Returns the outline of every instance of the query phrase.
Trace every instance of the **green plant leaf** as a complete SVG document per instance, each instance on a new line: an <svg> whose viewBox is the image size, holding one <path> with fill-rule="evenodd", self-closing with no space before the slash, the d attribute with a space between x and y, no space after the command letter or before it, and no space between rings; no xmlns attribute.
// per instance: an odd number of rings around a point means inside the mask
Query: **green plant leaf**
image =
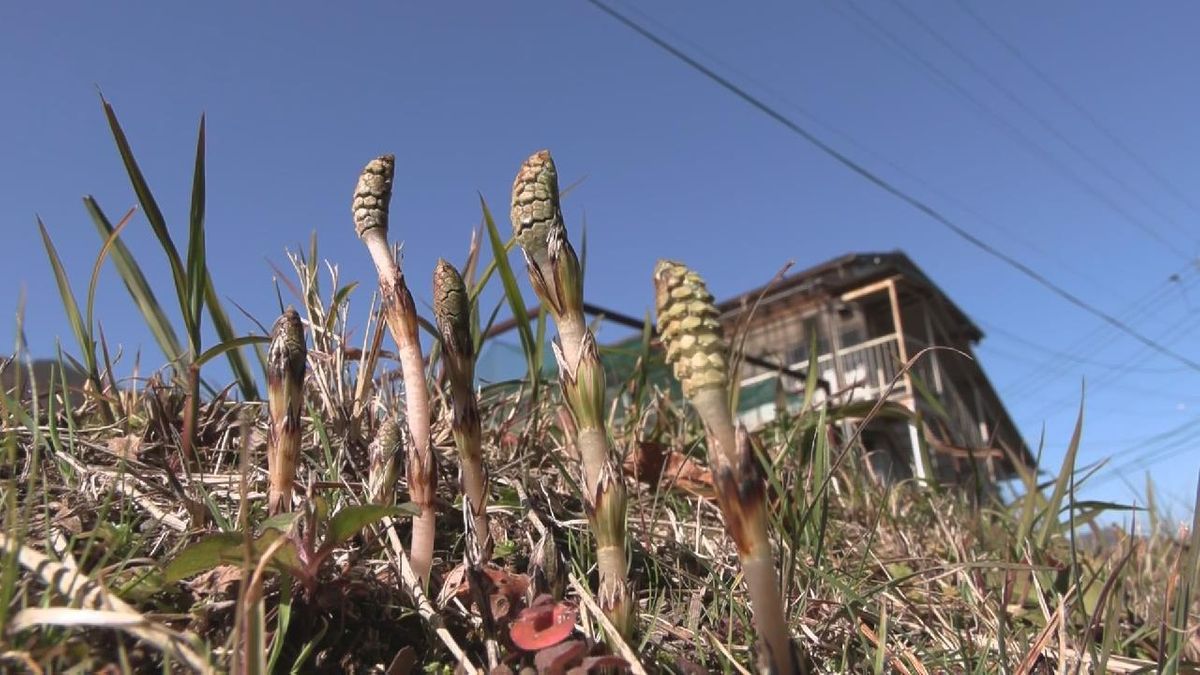
<svg viewBox="0 0 1200 675"><path fill-rule="evenodd" d="M213 285L211 277L206 271L206 302L213 325L219 339L222 343L226 343L237 338L229 318L222 305ZM240 349L232 349L225 352L244 399L250 401L259 399L256 381Z"/></svg>
<svg viewBox="0 0 1200 675"><path fill-rule="evenodd" d="M286 532L299 515L294 512L283 512L270 517L263 521L259 526L260 532L264 532L269 529L273 529L282 532Z"/></svg>
<svg viewBox="0 0 1200 675"><path fill-rule="evenodd" d="M1060 526L1057 516L1061 509L1073 473L1075 469L1076 457L1081 439L1084 416L1084 396L1081 392L1080 405L1074 430L1066 452L1045 511L1041 516L1042 520L1035 539L1036 549L1040 551L1044 548L1054 530Z"/></svg>
<svg viewBox="0 0 1200 675"><path fill-rule="evenodd" d="M85 326L75 297L72 291L66 271L44 224L39 217L37 223L53 272L67 318L81 351L87 373L90 379L97 376L96 363L95 344L91 336L91 326Z"/></svg>
<svg viewBox="0 0 1200 675"><path fill-rule="evenodd" d="M193 334L191 340L197 350L199 349L203 307L207 288L206 243L204 223L206 191L205 182L205 117L201 114L197 142L189 218L189 232L186 269L187 280L188 314L194 320L190 327Z"/></svg>
<svg viewBox="0 0 1200 675"><path fill-rule="evenodd" d="M160 348L168 360L175 361L183 356L183 351L172 325L135 259L121 239L112 239L112 248L110 256L127 290ZM108 242L116 229L105 215L93 197L85 195L83 202L102 239Z"/></svg>
<svg viewBox="0 0 1200 675"><path fill-rule="evenodd" d="M420 514L420 509L416 504L408 503L403 505L389 506L370 504L345 506L333 516L329 523L324 547L331 547L343 543L368 526L386 517L409 516L415 516Z"/></svg>
<svg viewBox="0 0 1200 675"><path fill-rule="evenodd" d="M270 338L266 336L243 336L222 342L208 349L196 358L195 365L201 366L220 355L239 348L259 344L266 344L270 342Z"/></svg>
<svg viewBox="0 0 1200 675"><path fill-rule="evenodd" d="M240 550L243 545L243 535L236 532L225 532L210 535L186 547L172 559L164 569L164 580L169 583L181 580L212 569L224 563L223 554L231 549Z"/></svg>
<svg viewBox="0 0 1200 675"><path fill-rule="evenodd" d="M193 319L190 314L190 305L186 294L187 284L184 268L177 249L171 237L164 217L137 163L125 134L110 103L101 96L102 105L112 134L138 200L154 233L158 239L169 264L185 326L190 328L193 324ZM193 352L197 351L198 345L191 345Z"/></svg>
<svg viewBox="0 0 1200 675"><path fill-rule="evenodd" d="M528 312L518 285L507 257L507 248L501 239L493 218L484 198L480 194L480 202L493 253L493 260L501 277L503 287L511 309L528 367L532 391L531 395L536 398L537 387L541 366L536 360L537 350Z"/></svg>

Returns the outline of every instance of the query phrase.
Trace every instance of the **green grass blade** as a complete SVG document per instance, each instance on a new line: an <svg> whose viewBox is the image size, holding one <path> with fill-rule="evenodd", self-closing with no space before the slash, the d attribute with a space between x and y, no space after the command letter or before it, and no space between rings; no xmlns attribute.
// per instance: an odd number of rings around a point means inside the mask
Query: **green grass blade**
<svg viewBox="0 0 1200 675"><path fill-rule="evenodd" d="M1200 481L1197 481L1196 499L1193 503L1193 517L1185 555L1179 570L1179 581L1176 592L1168 640L1167 659L1163 673L1180 673L1181 659L1184 650L1191 642L1192 631L1188 627L1190 609L1194 598L1194 591L1200 566Z"/></svg>
<svg viewBox="0 0 1200 675"><path fill-rule="evenodd" d="M500 310L505 303L505 299L500 299L491 311L487 322L481 325L473 336L474 342L474 350L475 354L481 354L487 334L492 328L498 316ZM472 300L472 306L477 308L477 300Z"/></svg>
<svg viewBox="0 0 1200 675"><path fill-rule="evenodd" d="M183 349L171 323L136 260L122 240L117 238L113 242L110 256L125 286L160 348L168 360L175 361L183 355ZM106 241L112 236L115 229L92 196L85 196L83 202L102 239Z"/></svg>
<svg viewBox="0 0 1200 675"><path fill-rule="evenodd" d="M480 202L493 253L493 259L501 278L504 290L512 311L528 367L532 387L535 395L541 364L536 362L536 349L535 340L527 309L507 256L507 248L501 239L493 218L484 199L480 195Z"/></svg>
<svg viewBox="0 0 1200 675"><path fill-rule="evenodd" d="M186 294L187 284L184 268L177 249L171 237L164 217L137 163L125 134L110 103L101 96L103 108L116 144L136 195L150 225L160 244L169 263L185 326L191 327L193 323ZM192 345L193 352L198 345Z"/></svg>
<svg viewBox="0 0 1200 675"><path fill-rule="evenodd" d="M206 248L204 224L206 191L205 182L205 117L202 115L200 120L194 169L189 220L189 237L188 242L186 276L187 280L188 314L194 320L189 326L192 344L199 350L203 308L207 286Z"/></svg>
<svg viewBox="0 0 1200 675"><path fill-rule="evenodd" d="M1074 430L1046 509L1041 516L1043 520L1040 525L1035 541L1038 550L1043 549L1051 534L1060 526L1058 516L1073 473L1075 469L1075 461L1081 438L1084 415L1084 398L1081 393L1080 406Z"/></svg>
<svg viewBox="0 0 1200 675"><path fill-rule="evenodd" d="M55 278L56 282L69 323L79 346L88 376L97 379L95 347L89 326L85 326L65 269L54 245L43 223L39 217L37 223Z"/></svg>
<svg viewBox="0 0 1200 675"><path fill-rule="evenodd" d="M814 358L818 353L818 338L815 326L810 332L808 353L809 357L806 375L805 387L802 404L800 409L802 413L810 409L818 384L818 366Z"/></svg>
<svg viewBox="0 0 1200 675"><path fill-rule="evenodd" d="M270 342L270 338L266 336L243 336L224 341L208 349L199 356L195 361L195 365L201 366L220 355L242 347L260 344L266 344Z"/></svg>
<svg viewBox="0 0 1200 675"><path fill-rule="evenodd" d="M210 275L206 272L204 276L206 280L206 304L216 333L221 343L227 343L238 338L226 313L214 289ZM259 400L259 395L254 377L247 362L239 349L232 349L225 353L245 401Z"/></svg>
<svg viewBox="0 0 1200 675"><path fill-rule="evenodd" d="M104 262L123 229L130 221L135 210L131 208L120 221L101 247L94 264L89 282L85 310L85 325L89 327L95 326L94 319L94 307L95 291L98 286L99 277Z"/></svg>

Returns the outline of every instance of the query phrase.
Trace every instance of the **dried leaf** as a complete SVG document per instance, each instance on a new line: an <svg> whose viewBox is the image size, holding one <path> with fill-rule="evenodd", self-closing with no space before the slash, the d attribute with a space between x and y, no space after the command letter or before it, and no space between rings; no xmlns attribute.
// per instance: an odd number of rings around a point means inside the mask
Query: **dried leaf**
<svg viewBox="0 0 1200 675"><path fill-rule="evenodd" d="M243 570L240 566L230 565L220 565L206 572L201 574L187 584L195 595L205 597L223 595L234 586L242 581Z"/></svg>
<svg viewBox="0 0 1200 675"><path fill-rule="evenodd" d="M386 671L386 675L408 675L414 671L417 661L417 655L415 649L411 646L405 646L397 652Z"/></svg>
<svg viewBox="0 0 1200 675"><path fill-rule="evenodd" d="M142 452L143 440L140 435L129 434L113 438L108 441L108 448L117 458L125 460L137 460Z"/></svg>
<svg viewBox="0 0 1200 675"><path fill-rule="evenodd" d="M714 496L713 479L712 472L689 457L660 443L648 441L637 441L627 456L623 467L626 474L646 484L680 489L700 497L710 498Z"/></svg>
<svg viewBox="0 0 1200 675"><path fill-rule="evenodd" d="M530 585L530 579L527 575L513 572L489 563L482 566L482 571L488 587L487 592L493 619L498 621L508 616L514 607L520 606ZM454 599L465 599L471 597L469 581L465 566L460 564L447 574L443 587L438 596L439 605L444 606Z"/></svg>

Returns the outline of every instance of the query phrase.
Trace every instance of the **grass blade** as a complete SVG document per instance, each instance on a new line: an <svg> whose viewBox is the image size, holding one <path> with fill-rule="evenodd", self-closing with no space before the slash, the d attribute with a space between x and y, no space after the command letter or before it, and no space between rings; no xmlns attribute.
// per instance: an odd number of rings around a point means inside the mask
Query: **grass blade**
<svg viewBox="0 0 1200 675"><path fill-rule="evenodd" d="M54 245L43 223L39 216L37 224L50 262L65 311L72 330L79 345L89 379L94 379L94 384L98 384L98 376L96 368L95 344L91 337L89 326L85 326L65 269Z"/></svg>
<svg viewBox="0 0 1200 675"><path fill-rule="evenodd" d="M507 256L507 248L501 238L489 209L484 199L480 195L480 202L493 253L493 260L501 278L505 294L511 307L521 343L527 361L531 386L531 396L536 399L541 368L541 363L537 362L537 348L527 309Z"/></svg>
<svg viewBox="0 0 1200 675"><path fill-rule="evenodd" d="M1080 406L1074 430L1046 508L1041 516L1043 520L1036 535L1035 543L1037 550L1043 550L1050 536L1060 525L1058 516L1073 473L1075 469L1075 462L1081 439L1084 415L1084 400L1082 394Z"/></svg>
<svg viewBox="0 0 1200 675"><path fill-rule="evenodd" d="M189 326L193 323L186 295L187 282L183 265L178 252L171 237L164 217L137 163L125 134L110 103L102 96L101 101L115 142L138 200L154 233L158 239L170 266L185 326ZM197 345L193 344L191 348L196 349Z"/></svg>
<svg viewBox="0 0 1200 675"><path fill-rule="evenodd" d="M209 348L198 357L195 361L195 365L201 366L220 355L239 348L247 346L266 344L270 342L270 338L266 336L243 336L224 341Z"/></svg>
<svg viewBox="0 0 1200 675"><path fill-rule="evenodd" d="M189 326L192 344L199 349L203 307L206 293L208 272L206 265L204 218L205 213L205 118L202 114L200 121L196 152L189 220L189 231L186 274L187 279L188 315L194 320Z"/></svg>
<svg viewBox="0 0 1200 675"><path fill-rule="evenodd" d="M183 349L171 323L136 260L122 240L118 238L113 240L111 258L126 288L159 346L168 360L175 361L183 355ZM111 237L115 229L92 196L85 196L83 202L102 239L106 241Z"/></svg>
<svg viewBox="0 0 1200 675"><path fill-rule="evenodd" d="M211 278L206 271L205 275L206 283L206 304L216 333L221 343L228 343L239 338L235 333L229 318L216 294ZM244 399L248 401L260 399L255 378L239 348L227 350L226 355Z"/></svg>
<svg viewBox="0 0 1200 675"><path fill-rule="evenodd" d="M131 208L123 217L104 242L94 264L89 282L85 310L85 323L90 328L94 326L94 307L95 291L98 285L99 277L104 262L120 234L131 219L135 209Z"/></svg>

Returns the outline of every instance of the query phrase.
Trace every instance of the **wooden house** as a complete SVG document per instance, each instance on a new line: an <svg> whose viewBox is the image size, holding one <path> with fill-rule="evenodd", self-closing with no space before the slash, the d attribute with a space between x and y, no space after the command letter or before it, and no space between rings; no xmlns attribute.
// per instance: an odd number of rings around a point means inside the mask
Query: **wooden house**
<svg viewBox="0 0 1200 675"><path fill-rule="evenodd" d="M1035 462L994 388L972 354L983 333L960 308L902 252L849 254L719 303L726 335L742 335L744 354L802 372L814 367L825 385L815 396L830 398L833 405L884 398L896 402L915 414L901 421L893 417L873 419L858 431L873 469L885 480L935 477L941 482L976 483L982 475L985 487L1015 476L1016 461L1032 468ZM751 429L771 421L783 405L797 405L804 383L793 377L781 377L779 370L747 363L740 370L739 416Z"/></svg>
<svg viewBox="0 0 1200 675"><path fill-rule="evenodd" d="M1036 471L1034 460L1004 406L973 354L973 346L983 338L983 332L903 252L849 254L719 303L725 336L742 352L737 415L752 431L770 423L785 406L793 413L803 402L809 369L815 367L819 383L814 399L845 411L866 410L881 399L902 406L907 413L847 419L843 433L856 434L867 454L867 465L883 481L936 479L941 484L954 483L986 492L1017 475L1017 463ZM611 393L620 396L640 356L640 336L601 348ZM677 389L659 352L643 372L652 384ZM586 313L639 330L641 320L585 303ZM516 323L508 320L491 329L489 337L511 330ZM544 368L553 372L557 366L548 358ZM520 351L508 344L510 358Z"/></svg>

